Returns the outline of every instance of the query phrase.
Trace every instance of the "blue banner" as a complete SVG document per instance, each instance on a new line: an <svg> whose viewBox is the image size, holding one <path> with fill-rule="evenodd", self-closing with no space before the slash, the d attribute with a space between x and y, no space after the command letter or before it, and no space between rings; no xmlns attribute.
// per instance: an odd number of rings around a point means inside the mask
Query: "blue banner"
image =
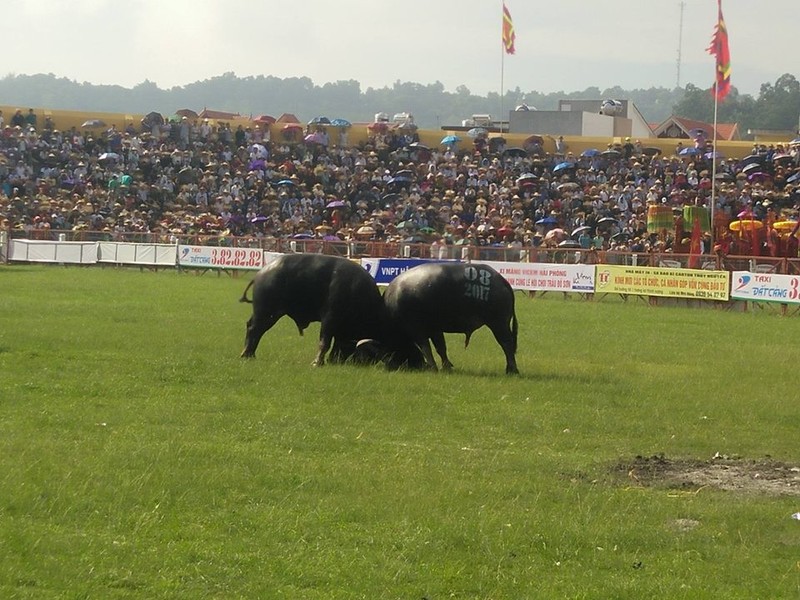
<svg viewBox="0 0 800 600"><path fill-rule="evenodd" d="M422 259L385 259L361 258L361 264L365 269L375 280L377 284L388 284L401 273L409 269L419 265L431 262L442 262Z"/></svg>

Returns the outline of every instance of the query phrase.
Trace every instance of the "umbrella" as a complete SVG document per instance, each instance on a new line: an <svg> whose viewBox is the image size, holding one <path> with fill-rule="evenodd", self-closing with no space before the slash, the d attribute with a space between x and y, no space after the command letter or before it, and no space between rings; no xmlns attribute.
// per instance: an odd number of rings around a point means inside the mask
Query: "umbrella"
<svg viewBox="0 0 800 600"><path fill-rule="evenodd" d="M757 154L753 155L752 154L743 158L740 162L740 164L744 165L752 163L762 163L766 160L766 156Z"/></svg>
<svg viewBox="0 0 800 600"><path fill-rule="evenodd" d="M340 239L337 235L327 234L322 237L323 242L324 241L341 241L341 237Z"/></svg>
<svg viewBox="0 0 800 600"><path fill-rule="evenodd" d="M427 241L424 237L417 235L413 236L410 236L402 240L406 243L423 243Z"/></svg>
<svg viewBox="0 0 800 600"><path fill-rule="evenodd" d="M458 136L454 135L448 135L444 137L443 137L440 143L444 145L452 145L457 143L461 140Z"/></svg>
<svg viewBox="0 0 800 600"><path fill-rule="evenodd" d="M294 186L295 182L289 179L285 179L278 181L275 185L281 186L284 185Z"/></svg>
<svg viewBox="0 0 800 600"><path fill-rule="evenodd" d="M474 139L485 137L488 133L487 129L480 127L476 127L468 130L466 135Z"/></svg>
<svg viewBox="0 0 800 600"><path fill-rule="evenodd" d="M800 181L800 172L799 172L792 175L786 179L786 183L794 183Z"/></svg>
<svg viewBox="0 0 800 600"><path fill-rule="evenodd" d="M578 227L572 231L571 236L573 238L579 235L584 232L587 232L591 230L591 227L586 225Z"/></svg>
<svg viewBox="0 0 800 600"><path fill-rule="evenodd" d="M276 119L269 115L260 115L254 119L254 122L264 124L270 125L275 123Z"/></svg>
<svg viewBox="0 0 800 600"><path fill-rule="evenodd" d="M591 148L584 150L581 154L582 157L590 157L588 158L594 157L600 154L600 151L594 148Z"/></svg>
<svg viewBox="0 0 800 600"><path fill-rule="evenodd" d="M375 234L375 230L372 226L365 225L360 227L355 231L356 235L363 235L367 236L368 235L370 236Z"/></svg>
<svg viewBox="0 0 800 600"><path fill-rule="evenodd" d="M396 228L400 230L412 230L416 228L416 226L414 222L410 220L405 220L407 221L402 221L396 225Z"/></svg>
<svg viewBox="0 0 800 600"><path fill-rule="evenodd" d="M748 209L746 209L741 211L737 214L737 218L741 219L746 218L752 218L753 216L752 211Z"/></svg>
<svg viewBox="0 0 800 600"><path fill-rule="evenodd" d="M622 241L628 240L630 238L630 234L625 232L619 232L611 236L611 239Z"/></svg>
<svg viewBox="0 0 800 600"><path fill-rule="evenodd" d="M525 139L523 143L523 147L530 145L543 145L543 139L541 135L532 135Z"/></svg>
<svg viewBox="0 0 800 600"><path fill-rule="evenodd" d="M549 231L548 231L544 238L545 241L553 240L559 242L563 241L568 238L567 234L563 229L559 228L555 228Z"/></svg>
<svg viewBox="0 0 800 600"><path fill-rule="evenodd" d="M106 123L99 119L90 119L83 122L81 126L85 128L106 127Z"/></svg>
<svg viewBox="0 0 800 600"><path fill-rule="evenodd" d="M574 182L567 182L557 186L557 190L562 192L565 191L571 191L575 190L579 188L578 184Z"/></svg>
<svg viewBox="0 0 800 600"><path fill-rule="evenodd" d="M345 128L351 126L351 124L348 120L341 118L334 118L330 123L332 126L337 127Z"/></svg>
<svg viewBox="0 0 800 600"><path fill-rule="evenodd" d="M652 147L644 147L641 152L645 155L650 156L654 156L661 153L663 151L659 148L650 146Z"/></svg>
<svg viewBox="0 0 800 600"><path fill-rule="evenodd" d="M497 229L496 233L501 236L504 236L509 235L514 233L514 229L507 225L504 225Z"/></svg>
<svg viewBox="0 0 800 600"><path fill-rule="evenodd" d="M610 225L617 225L618 223L617 219L616 219L612 217L604 217L600 219L595 223L599 226Z"/></svg>
<svg viewBox="0 0 800 600"><path fill-rule="evenodd" d="M313 239L313 235L309 233L297 233L292 236L293 239Z"/></svg>
<svg viewBox="0 0 800 600"><path fill-rule="evenodd" d="M725 159L724 155L719 152L715 151L711 151L713 152L707 152L703 154L703 157L708 160L719 159Z"/></svg>
<svg viewBox="0 0 800 600"><path fill-rule="evenodd" d="M747 164L741 169L741 172L745 173L749 173L751 172L760 170L763 166L759 163L752 162Z"/></svg>
<svg viewBox="0 0 800 600"><path fill-rule="evenodd" d="M581 248L581 247L580 243L574 240L567 239L562 241L558 243L558 247L561 248Z"/></svg>
<svg viewBox="0 0 800 600"><path fill-rule="evenodd" d="M609 149L602 152L600 156L607 158L620 158L622 155L620 151L612 149Z"/></svg>
<svg viewBox="0 0 800 600"><path fill-rule="evenodd" d="M700 154L700 150L698 148L692 147L687 147L682 149L679 153L680 156L694 156Z"/></svg>
<svg viewBox="0 0 800 600"><path fill-rule="evenodd" d="M317 144L322 145L326 145L327 143L326 137L322 133L317 132L306 135L303 140L307 143Z"/></svg>
<svg viewBox="0 0 800 600"><path fill-rule="evenodd" d="M159 125L163 124L164 120L163 116L159 113L155 111L152 111L145 116L142 120L143 123L150 127L154 125Z"/></svg>
<svg viewBox="0 0 800 600"><path fill-rule="evenodd" d="M252 223L260 223L268 221L269 219L268 217L261 215L259 215L254 217L249 221Z"/></svg>
<svg viewBox="0 0 800 600"><path fill-rule="evenodd" d="M386 204L389 204L395 202L401 198L400 194L394 192L385 194L381 197L381 201Z"/></svg>
<svg viewBox="0 0 800 600"><path fill-rule="evenodd" d="M323 116L317 116L308 122L308 125L329 125L330 121L327 117Z"/></svg>
<svg viewBox="0 0 800 600"><path fill-rule="evenodd" d="M397 171L394 175L395 178L400 177L413 178L413 174L414 175L412 171L408 169L404 169Z"/></svg>
<svg viewBox="0 0 800 600"><path fill-rule="evenodd" d="M511 156L523 158L527 157L528 155L527 151L522 148L516 147L512 147L504 150L503 153L504 156Z"/></svg>
<svg viewBox="0 0 800 600"><path fill-rule="evenodd" d="M393 177L387 181L387 184L407 184L412 182L412 178L405 176L396 176L398 177Z"/></svg>
<svg viewBox="0 0 800 600"><path fill-rule="evenodd" d="M721 172L723 173L718 173L715 175L715 179L721 181L733 181L734 179L733 175L731 173L725 172Z"/></svg>
<svg viewBox="0 0 800 600"><path fill-rule="evenodd" d="M348 206L346 202L342 200L332 200L326 204L326 208L336 208Z"/></svg>
<svg viewBox="0 0 800 600"><path fill-rule="evenodd" d="M729 225L730 231L746 231L754 229L760 229L764 227L764 223L761 221L753 219L743 219L741 220L732 221Z"/></svg>
<svg viewBox="0 0 800 600"><path fill-rule="evenodd" d="M690 129L689 135L690 135L692 139L696 139L700 137L707 137L707 132L702 128L695 128L691 130Z"/></svg>
<svg viewBox="0 0 800 600"><path fill-rule="evenodd" d="M429 150L431 149L427 146L419 142L413 142L407 147L417 150Z"/></svg>
<svg viewBox="0 0 800 600"><path fill-rule="evenodd" d="M747 179L751 183L755 182L757 183L772 179L770 174L764 172L759 171L753 172L748 174Z"/></svg>
<svg viewBox="0 0 800 600"><path fill-rule="evenodd" d="M248 171L265 170L267 165L263 159L256 159L251 161L248 165Z"/></svg>
<svg viewBox="0 0 800 600"><path fill-rule="evenodd" d="M100 154L98 158L99 161L114 160L114 161L119 159L120 158L119 154L112 152L107 152Z"/></svg>
<svg viewBox="0 0 800 600"><path fill-rule="evenodd" d="M791 145L796 145L800 144L800 137L796 137L798 138L795 138L788 143Z"/></svg>
<svg viewBox="0 0 800 600"><path fill-rule="evenodd" d="M432 234L436 233L436 229L429 227L423 227L419 229L419 232L425 234Z"/></svg>
<svg viewBox="0 0 800 600"><path fill-rule="evenodd" d="M779 231L791 231L797 225L797 221L787 220L782 221L778 221L773 223L772 227Z"/></svg>
<svg viewBox="0 0 800 600"><path fill-rule="evenodd" d="M773 157L773 162L785 162L793 160L793 157L788 154L783 153L779 154L775 154Z"/></svg>
<svg viewBox="0 0 800 600"><path fill-rule="evenodd" d="M187 166L181 169L178 173L178 177L177 178L178 182L183 184L193 182L195 178L194 170L191 167Z"/></svg>
<svg viewBox="0 0 800 600"><path fill-rule="evenodd" d="M516 181L517 185L522 185L528 183L532 183L537 182L539 178L535 174L531 173L525 173L519 177Z"/></svg>
<svg viewBox="0 0 800 600"><path fill-rule="evenodd" d="M198 119L198 114L194 111L190 109L186 108L184 109L180 109L176 111L176 115L183 117L187 117L189 119Z"/></svg>
<svg viewBox="0 0 800 600"><path fill-rule="evenodd" d="M553 171L554 173L575 168L575 164L568 162L563 162L559 163L553 167Z"/></svg>
<svg viewBox="0 0 800 600"><path fill-rule="evenodd" d="M302 124L296 123L286 123L282 128L283 131L293 131L302 130L303 128Z"/></svg>
<svg viewBox="0 0 800 600"><path fill-rule="evenodd" d="M553 225L558 223L557 219L553 217L545 217L541 219L540 219L535 222L536 225Z"/></svg>

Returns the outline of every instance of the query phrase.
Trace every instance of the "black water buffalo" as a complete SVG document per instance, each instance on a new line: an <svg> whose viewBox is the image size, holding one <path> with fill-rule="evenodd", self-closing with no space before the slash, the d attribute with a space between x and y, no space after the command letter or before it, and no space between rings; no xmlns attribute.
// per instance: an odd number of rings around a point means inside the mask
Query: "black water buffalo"
<svg viewBox="0 0 800 600"><path fill-rule="evenodd" d="M507 374L518 374L515 356L517 347L518 325L514 305L514 294L510 284L496 271L487 265L452 263L428 263L410 269L396 277L385 291L383 296L389 322L395 333L395 339L412 341L422 352L429 367L436 368L429 342L431 340L442 360L442 369L452 369L452 364L447 357L444 333L462 333L466 334L465 347L469 342L472 332L484 325L488 326L505 353Z"/></svg>
<svg viewBox="0 0 800 600"><path fill-rule="evenodd" d="M321 322L318 352L313 364L321 366L333 340L335 341L331 359L344 360L354 349L356 340L366 338L380 338L381 327L385 324L384 307L380 292L373 278L359 265L343 258L310 254L282 255L260 271L244 291L241 301L253 303L253 313L247 323L245 346L241 357L253 357L261 338L282 316L287 315L295 322L301 335L311 322ZM247 299L247 292L252 285L253 291L252 301Z"/></svg>

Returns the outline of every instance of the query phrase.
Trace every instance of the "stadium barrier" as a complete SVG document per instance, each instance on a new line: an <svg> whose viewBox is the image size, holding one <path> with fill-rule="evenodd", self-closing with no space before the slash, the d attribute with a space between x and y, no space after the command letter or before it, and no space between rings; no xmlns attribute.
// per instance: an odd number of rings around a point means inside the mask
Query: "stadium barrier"
<svg viewBox="0 0 800 600"><path fill-rule="evenodd" d="M662 299L674 301L728 303L732 302L777 303L785 314L790 307L800 311L800 259L769 257L608 252L570 248L522 248L394 243L367 241L334 241L311 239L270 239L197 236L173 237L170 243L163 243L162 237L138 233L139 241L108 241L101 239L67 239L66 233L47 232L50 239L9 238L7 231L0 231L0 261L87 265L99 264L156 268L160 267L223 272L258 270L283 253L316 253L341 256L359 261L379 284L388 284L395 276L422 261L477 261L491 265L507 279L514 289L534 294L551 292L576 293L586 298L611 294L648 298L653 304Z"/></svg>

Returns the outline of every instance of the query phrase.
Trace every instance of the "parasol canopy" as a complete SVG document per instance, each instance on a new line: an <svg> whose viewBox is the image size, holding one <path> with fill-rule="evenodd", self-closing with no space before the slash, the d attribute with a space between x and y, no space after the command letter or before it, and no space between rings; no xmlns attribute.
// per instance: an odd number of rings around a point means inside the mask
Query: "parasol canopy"
<svg viewBox="0 0 800 600"><path fill-rule="evenodd" d="M773 229L780 231L790 231L794 229L797 225L797 221L787 220L779 221L772 224Z"/></svg>
<svg viewBox="0 0 800 600"><path fill-rule="evenodd" d="M738 232L743 231L748 231L754 229L760 229L764 227L764 223L762 221L754 219L742 219L740 220L732 221L729 225L729 230Z"/></svg>

